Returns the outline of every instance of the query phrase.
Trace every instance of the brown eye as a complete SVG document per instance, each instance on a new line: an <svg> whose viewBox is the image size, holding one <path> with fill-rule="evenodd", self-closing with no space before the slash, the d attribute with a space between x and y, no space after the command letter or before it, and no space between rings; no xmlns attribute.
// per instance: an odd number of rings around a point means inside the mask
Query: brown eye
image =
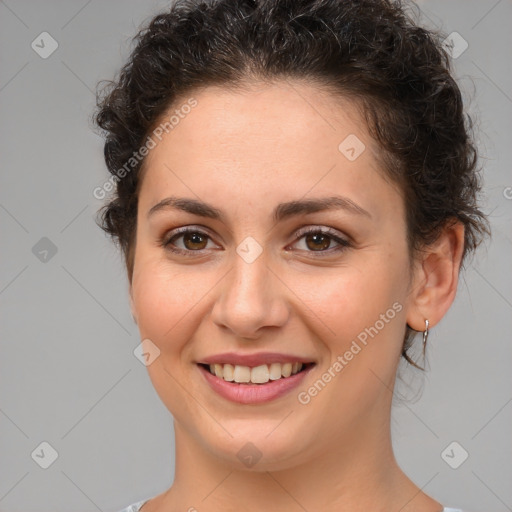
<svg viewBox="0 0 512 512"><path fill-rule="evenodd" d="M197 229L189 228L183 228L174 231L171 235L161 242L162 246L166 249L172 252L187 255L196 252L200 252L208 248L207 246L210 239L209 235ZM181 247L178 241L182 238Z"/></svg>
<svg viewBox="0 0 512 512"><path fill-rule="evenodd" d="M318 257L330 255L344 251L351 246L351 242L345 239L335 230L331 228L312 228L299 229L295 234L298 239L296 243L302 241L303 247L298 247L301 251L317 253ZM331 247L333 241L337 246Z"/></svg>
<svg viewBox="0 0 512 512"><path fill-rule="evenodd" d="M305 235L305 239L307 247L315 251L318 250L323 250L329 248L331 241L331 237L325 235L325 234L318 232L313 233Z"/></svg>
<svg viewBox="0 0 512 512"><path fill-rule="evenodd" d="M198 232L189 232L182 235L183 239L183 243L186 249L191 250L200 250L205 248L205 242L207 237L202 234Z"/></svg>

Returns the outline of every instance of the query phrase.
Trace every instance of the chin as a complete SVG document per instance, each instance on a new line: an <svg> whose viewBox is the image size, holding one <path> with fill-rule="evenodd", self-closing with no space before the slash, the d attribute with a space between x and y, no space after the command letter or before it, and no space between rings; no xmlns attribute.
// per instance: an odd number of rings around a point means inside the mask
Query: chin
<svg viewBox="0 0 512 512"><path fill-rule="evenodd" d="M223 423L226 429L233 434L233 438L221 428L216 429L220 435L211 437L207 432L204 437L201 432L196 432L195 436L199 437L203 446L216 460L223 460L225 464L238 470L261 472L266 471L279 471L288 469L300 464L311 444L307 442L307 435L304 429L291 429L289 424L279 432L279 423L282 419L278 421L259 421L251 426L245 425L238 430L233 422ZM236 422L238 426L241 422Z"/></svg>

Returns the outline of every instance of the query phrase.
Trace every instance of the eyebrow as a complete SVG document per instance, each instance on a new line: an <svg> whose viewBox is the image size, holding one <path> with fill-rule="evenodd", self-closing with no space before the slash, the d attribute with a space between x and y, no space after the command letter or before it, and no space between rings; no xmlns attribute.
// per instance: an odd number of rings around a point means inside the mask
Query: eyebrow
<svg viewBox="0 0 512 512"><path fill-rule="evenodd" d="M274 222L278 222L291 217L303 214L309 214L329 210L345 210L353 214L365 216L371 219L371 214L366 210L350 199L343 196L329 196L331 197L296 200L278 204L275 208L272 215ZM172 209L183 211L198 216L214 219L226 223L225 215L222 211L209 204L199 200L188 198L182 198L171 196L162 200L150 208L147 215L148 218L157 212Z"/></svg>

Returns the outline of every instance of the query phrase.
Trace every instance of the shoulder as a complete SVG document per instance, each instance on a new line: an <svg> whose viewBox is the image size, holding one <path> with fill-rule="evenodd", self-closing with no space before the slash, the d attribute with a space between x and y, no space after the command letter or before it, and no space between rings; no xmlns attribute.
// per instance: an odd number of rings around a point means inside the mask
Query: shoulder
<svg viewBox="0 0 512 512"><path fill-rule="evenodd" d="M139 512L143 504L150 500L147 499L146 500L142 500L131 504L119 511L117 512Z"/></svg>
<svg viewBox="0 0 512 512"><path fill-rule="evenodd" d="M119 511L117 512L139 512L143 504L149 501L149 499L145 499L147 500L142 500L131 504ZM449 507L444 507L442 512L464 512L463 510Z"/></svg>
<svg viewBox="0 0 512 512"><path fill-rule="evenodd" d="M117 512L139 512L143 504L150 500L148 499L144 500L141 500L130 505ZM444 507L442 512L464 512L463 510L449 507Z"/></svg>

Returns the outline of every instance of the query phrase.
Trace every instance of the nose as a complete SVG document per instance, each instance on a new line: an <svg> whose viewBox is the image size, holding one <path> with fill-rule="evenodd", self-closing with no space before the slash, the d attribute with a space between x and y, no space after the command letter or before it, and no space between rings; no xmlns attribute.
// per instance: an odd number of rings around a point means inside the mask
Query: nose
<svg viewBox="0 0 512 512"><path fill-rule="evenodd" d="M264 252L255 261L248 263L242 258L236 255L233 267L222 282L219 294L212 310L212 319L214 323L224 330L229 330L234 337L248 339L255 339L261 336L268 327L276 328L285 325L289 317L289 306L286 296L286 287L269 266Z"/></svg>

